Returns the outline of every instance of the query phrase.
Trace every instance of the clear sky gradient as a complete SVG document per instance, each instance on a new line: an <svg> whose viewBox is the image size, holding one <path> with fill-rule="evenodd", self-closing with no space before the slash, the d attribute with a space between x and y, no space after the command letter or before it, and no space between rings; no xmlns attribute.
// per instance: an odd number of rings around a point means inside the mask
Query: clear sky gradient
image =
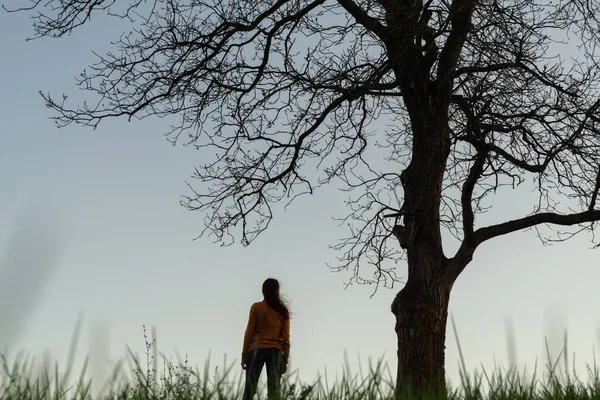
<svg viewBox="0 0 600 400"><path fill-rule="evenodd" d="M73 79L93 60L92 50L107 51L108 40L117 37L122 27L93 24L62 40L24 41L33 32L25 14L0 14L0 250L0 296L1 346L26 350L38 356L49 349L53 357L64 363L78 313L84 312L81 357L92 349L94 369L99 375L108 361L124 356L126 343L140 353L144 350L142 325L157 326L159 349L167 354L187 354L191 363L202 366L210 353L215 364L221 364L224 355L237 364L250 304L261 299L260 285L267 276L279 278L292 307L292 368L299 369L302 379L311 380L326 367L331 376L341 371L346 351L352 370L356 371L360 360L383 358L395 370L396 338L390 304L398 288L381 290L370 300L371 287L352 286L345 290L344 283L351 273L332 273L326 265L337 255L327 248L347 231L330 218L339 212L344 196L331 187L299 200L285 212L277 214L268 231L248 248L237 245L224 249L207 239L193 240L203 228L201 214L188 212L179 206L179 196L188 190L185 183L200 157L192 148L170 145L162 135L166 128L158 120L133 121L113 120L94 131L76 126L56 130L37 91L69 94L74 101L80 98ZM575 352L579 372L585 376L584 362L592 362L600 314L598 250L592 250L586 235L552 247L543 247L532 230L499 238L483 245L454 287L449 310L457 324L467 368L492 367L495 360L507 366L505 319L510 318L514 326L519 366L544 362L544 336L548 335L552 349L559 349L563 330L568 327L570 352ZM499 197L492 214L496 220L520 217L531 205L520 206L521 194ZM450 326L447 343L447 370L454 383L458 378L458 349ZM91 328L108 330L108 344L100 346L103 338Z"/></svg>

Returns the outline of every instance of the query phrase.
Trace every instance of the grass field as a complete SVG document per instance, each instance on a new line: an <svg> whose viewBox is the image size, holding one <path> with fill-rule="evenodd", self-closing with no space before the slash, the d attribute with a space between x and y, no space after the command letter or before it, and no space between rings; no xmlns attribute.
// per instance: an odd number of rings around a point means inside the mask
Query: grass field
<svg viewBox="0 0 600 400"><path fill-rule="evenodd" d="M72 353L65 369L62 373L56 364L36 365L33 359L22 356L9 363L5 357L0 357L0 400L89 400L178 400L191 399L232 400L240 398L243 384L242 372L237 364L229 366L225 371L214 368L207 362L201 372L198 368L191 368L186 360L174 362L157 354L155 343L146 337L146 355L144 360L135 357L132 352L118 365L100 391L92 396L91 382L86 376L86 367L81 371L73 371L70 366L73 358ZM492 372L482 372L475 375L469 375L463 365L460 385L449 388L448 397L453 400L600 400L600 375L595 363L587 368L584 375L580 376L570 369L567 358L559 356L556 360L526 376L514 370L498 369ZM294 370L284 376L282 383L282 398L292 400L343 400L365 400L394 399L393 374L379 362L370 365L355 375L345 374L339 381L331 382L324 378L308 383L299 382ZM265 399L264 386L255 399ZM559 365L567 372L557 373Z"/></svg>

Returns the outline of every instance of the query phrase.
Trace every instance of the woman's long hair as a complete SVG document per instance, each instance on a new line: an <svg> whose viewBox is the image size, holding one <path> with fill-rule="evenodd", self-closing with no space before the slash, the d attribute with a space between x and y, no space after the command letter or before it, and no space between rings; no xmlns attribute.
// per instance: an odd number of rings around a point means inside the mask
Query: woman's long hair
<svg viewBox="0 0 600 400"><path fill-rule="evenodd" d="M288 307L282 299L280 295L280 286L278 280L273 278L269 278L264 281L262 287L262 291L266 304L277 312L286 320L290 318L290 312Z"/></svg>

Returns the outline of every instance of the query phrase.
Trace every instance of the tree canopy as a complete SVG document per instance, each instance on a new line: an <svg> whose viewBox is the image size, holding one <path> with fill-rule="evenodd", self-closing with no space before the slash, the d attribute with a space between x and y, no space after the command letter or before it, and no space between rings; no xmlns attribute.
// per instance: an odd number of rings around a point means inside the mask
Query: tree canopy
<svg viewBox="0 0 600 400"><path fill-rule="evenodd" d="M32 11L34 38L67 36L100 14L131 21L131 29L117 36L112 51L102 55L79 76L79 87L89 92L89 101L72 106L65 96L58 100L48 94L43 95L59 126L75 123L95 127L106 118L168 117L175 122L168 134L169 140L213 149L216 156L196 168L193 176L204 183L201 190L192 189L183 204L206 215L206 232L229 244L237 231L243 244L251 243L270 224L274 203L292 200L334 180L350 193L348 223L350 234L337 245L342 268L353 268L358 278L358 265L366 263L376 266L375 280L394 278L392 270L383 267L383 261L403 256L394 239L405 210L402 172L415 155L412 146L415 123L405 99L421 88L447 99L447 128L451 142L441 196L440 226L470 246L499 235L545 223L572 225L600 219L600 212L595 209L600 185L598 121L597 3L586 1L426 0L290 0L243 2L228 0L136 0L131 2L94 0L31 0L27 6L17 5L10 11ZM483 202L501 187L521 184L529 175L535 183L539 197L529 216L487 227L476 227L474 220L487 209ZM593 222L579 229L592 229Z"/></svg>

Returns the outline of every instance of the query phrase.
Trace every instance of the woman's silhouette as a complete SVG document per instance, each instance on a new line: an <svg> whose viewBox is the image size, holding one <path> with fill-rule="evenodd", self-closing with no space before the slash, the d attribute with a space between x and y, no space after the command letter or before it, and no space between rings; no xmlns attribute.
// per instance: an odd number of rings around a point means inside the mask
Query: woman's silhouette
<svg viewBox="0 0 600 400"><path fill-rule="evenodd" d="M279 391L281 375L286 372L290 349L290 313L287 306L280 298L279 283L276 279L267 278L262 285L263 301L255 303L251 306L248 323L245 333L242 354L242 368L246 370L246 381L242 400L252 400L256 392L257 386L263 365L266 365L268 386L268 397L271 399L279 397Z"/></svg>

